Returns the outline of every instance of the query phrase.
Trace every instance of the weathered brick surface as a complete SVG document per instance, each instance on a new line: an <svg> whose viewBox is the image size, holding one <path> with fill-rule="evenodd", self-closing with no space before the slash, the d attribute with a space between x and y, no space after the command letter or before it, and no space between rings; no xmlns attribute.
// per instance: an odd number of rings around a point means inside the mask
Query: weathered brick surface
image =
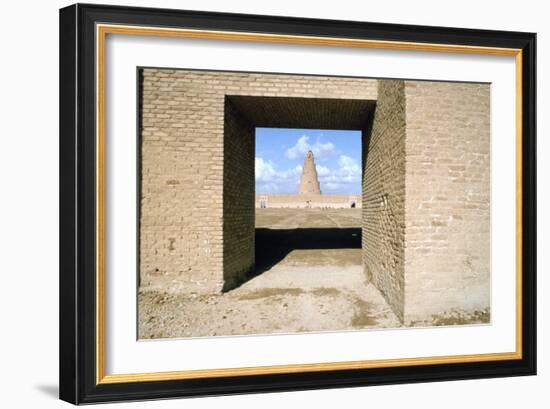
<svg viewBox="0 0 550 409"><path fill-rule="evenodd" d="M400 318L407 323L424 322L429 324L432 317L454 311L469 313L488 309L489 302L489 86L485 85L291 75L238 73L159 69L143 69L142 77L140 140L141 148L140 274L142 287L155 287L156 283L170 283L170 290L191 293L216 293L236 285L254 264L254 126L310 125L312 118L326 126L344 129L347 122L354 129L363 123L363 260L367 274ZM311 110L318 104L324 109L322 115Z"/></svg>
<svg viewBox="0 0 550 409"><path fill-rule="evenodd" d="M377 105L371 128L363 130L363 220L362 237L363 261L366 274L380 291L400 319L404 316L404 241L405 215L404 211L405 197L405 104L404 81L379 81Z"/></svg>
<svg viewBox="0 0 550 409"><path fill-rule="evenodd" d="M466 318L482 311L488 311L490 299L490 87L486 84L471 84L407 81L405 85L406 105L406 168L405 299L405 319L406 323L430 321L430 317L440 319L450 314Z"/></svg>
<svg viewBox="0 0 550 409"><path fill-rule="evenodd" d="M226 115L226 96L241 96L376 100L377 92L377 81L372 79L178 70L162 69L143 69L142 74L141 170L140 263L141 286L155 287L155 283L171 281L173 290L201 293L218 292L236 283L253 262L253 227L254 196L253 192L254 146L253 136L246 142L245 132L237 131L247 127L232 115ZM310 120L311 107L301 111L296 99L285 102L293 104L293 118L303 115L302 121ZM331 122L328 111L322 116L327 125L340 125L338 116ZM256 100L235 100L241 105L251 101L257 107ZM364 105L350 105L357 113ZM272 119L275 127L281 117ZM163 281L154 279L163 275Z"/></svg>
<svg viewBox="0 0 550 409"><path fill-rule="evenodd" d="M199 76L172 70L147 69L142 74L141 173L140 250L141 286L155 285L155 278L159 275L172 278L174 286L190 292L199 292L204 289L219 291L224 284L220 272L223 266L223 239L221 222L223 215L222 201L223 183L223 134L224 100L222 95L202 92L191 85Z"/></svg>
<svg viewBox="0 0 550 409"><path fill-rule="evenodd" d="M230 101L226 101L225 106L224 135L223 203L223 235L224 239L223 254L223 268L224 290L232 289L243 281L248 273L254 266L255 249L254 244L255 222L255 210L254 206L255 194L255 176L254 160L250 160L255 157L255 128L239 111L235 109Z"/></svg>

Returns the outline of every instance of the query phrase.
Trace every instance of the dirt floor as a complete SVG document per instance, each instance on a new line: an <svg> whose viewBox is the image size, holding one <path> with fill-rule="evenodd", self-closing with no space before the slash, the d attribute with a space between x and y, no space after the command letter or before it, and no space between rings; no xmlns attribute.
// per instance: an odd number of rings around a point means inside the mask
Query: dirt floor
<svg viewBox="0 0 550 409"><path fill-rule="evenodd" d="M259 334L323 331L335 331L400 326L399 322L376 288L365 282L361 264L361 209L256 209L256 270L247 281L239 287L224 294L208 296L180 294L149 289L139 289L139 338L153 338Z"/></svg>

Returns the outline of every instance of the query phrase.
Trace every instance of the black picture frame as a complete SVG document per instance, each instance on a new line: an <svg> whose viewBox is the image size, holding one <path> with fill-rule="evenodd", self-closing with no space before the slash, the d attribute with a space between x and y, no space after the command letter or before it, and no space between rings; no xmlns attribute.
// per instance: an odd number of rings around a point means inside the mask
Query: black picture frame
<svg viewBox="0 0 550 409"><path fill-rule="evenodd" d="M527 375L536 375L536 61L536 33L494 31L267 16L78 4L60 9L60 317L60 399L76 404L100 402L315 389ZM96 23L104 23L292 35L491 47L516 48L522 51L522 231L522 359L496 361L407 366L294 373L102 384L97 382L96 321L96 255L96 79Z"/></svg>

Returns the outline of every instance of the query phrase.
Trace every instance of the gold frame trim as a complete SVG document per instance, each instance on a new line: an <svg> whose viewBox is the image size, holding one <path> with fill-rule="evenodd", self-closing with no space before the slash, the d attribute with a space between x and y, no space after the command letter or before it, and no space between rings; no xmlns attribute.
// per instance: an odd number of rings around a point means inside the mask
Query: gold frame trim
<svg viewBox="0 0 550 409"><path fill-rule="evenodd" d="M522 359L522 156L522 49L458 45L372 40L310 36L303 36L242 32L170 28L105 24L96 24L96 147L97 151L96 176L97 210L96 279L96 384L116 384L121 383L211 378L220 377L292 373L409 366L511 360ZM105 269L104 261L105 225L105 43L107 34L206 39L215 40L258 42L381 49L407 51L419 51L511 56L515 56L516 74L516 350L512 352L479 354L356 361L250 367L106 375L105 370Z"/></svg>

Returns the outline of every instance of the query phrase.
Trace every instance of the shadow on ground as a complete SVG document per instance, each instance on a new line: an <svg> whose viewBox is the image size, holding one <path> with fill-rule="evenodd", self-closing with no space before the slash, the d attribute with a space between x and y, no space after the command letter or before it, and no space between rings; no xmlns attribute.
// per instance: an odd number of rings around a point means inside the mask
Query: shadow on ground
<svg viewBox="0 0 550 409"><path fill-rule="evenodd" d="M250 278L260 275L282 261L290 253L295 250L317 250L340 249L361 249L361 228L304 228L282 229L257 228L255 232L255 253L256 267L254 272Z"/></svg>

